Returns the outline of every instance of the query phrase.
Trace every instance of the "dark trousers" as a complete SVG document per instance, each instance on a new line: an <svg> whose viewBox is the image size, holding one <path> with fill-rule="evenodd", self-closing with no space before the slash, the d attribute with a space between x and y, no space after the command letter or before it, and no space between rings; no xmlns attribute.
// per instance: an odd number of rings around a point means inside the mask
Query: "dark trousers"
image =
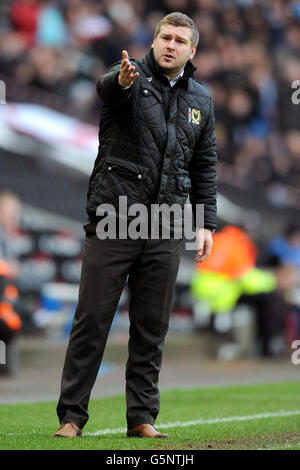
<svg viewBox="0 0 300 470"><path fill-rule="evenodd" d="M275 337L285 332L285 318L288 310L288 306L284 298L276 291L266 293L261 293L250 295L243 294L239 299L239 303L247 303L255 309L258 341L260 345L260 354L263 356L272 356L271 340Z"/></svg>
<svg viewBox="0 0 300 470"><path fill-rule="evenodd" d="M88 419L88 405L90 394L98 373L111 324L124 286L128 275L130 329L129 334L129 355L126 367L126 380L127 426L131 428L143 423L153 424L159 411L159 400L158 379L161 363L164 341L168 328L173 296L180 258L180 240L128 239L114 239L101 240L95 235L87 235L84 242L83 257L78 304L75 314L64 365L61 386L61 393L57 407L57 413L61 423L74 422L82 429Z"/></svg>

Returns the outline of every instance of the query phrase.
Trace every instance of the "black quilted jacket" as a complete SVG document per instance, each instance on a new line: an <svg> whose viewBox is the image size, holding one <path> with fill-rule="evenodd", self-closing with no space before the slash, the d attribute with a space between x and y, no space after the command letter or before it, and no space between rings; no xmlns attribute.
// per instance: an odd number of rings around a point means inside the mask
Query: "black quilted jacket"
<svg viewBox="0 0 300 470"><path fill-rule="evenodd" d="M214 116L212 100L208 90L199 82L192 78L195 67L188 61L183 76L172 89L154 58L151 48L143 59L133 60L140 75L129 89L123 91L118 84L119 61L97 82L97 90L103 104L100 117L99 150L89 182L87 198L87 212L93 220L98 205L102 203L110 203L118 208L118 196L125 194L128 198L128 205L139 202L148 206L152 203L171 205L177 203L184 205L188 195L194 211L195 204L204 204L204 226L213 229L216 225L216 147L214 127Z"/></svg>

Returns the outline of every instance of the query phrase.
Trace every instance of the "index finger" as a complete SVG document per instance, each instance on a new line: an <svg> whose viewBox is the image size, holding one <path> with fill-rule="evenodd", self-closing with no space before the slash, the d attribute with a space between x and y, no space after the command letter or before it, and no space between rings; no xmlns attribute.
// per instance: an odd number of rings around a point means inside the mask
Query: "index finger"
<svg viewBox="0 0 300 470"><path fill-rule="evenodd" d="M128 60L128 52L125 50L123 50L122 53L122 61L127 60Z"/></svg>

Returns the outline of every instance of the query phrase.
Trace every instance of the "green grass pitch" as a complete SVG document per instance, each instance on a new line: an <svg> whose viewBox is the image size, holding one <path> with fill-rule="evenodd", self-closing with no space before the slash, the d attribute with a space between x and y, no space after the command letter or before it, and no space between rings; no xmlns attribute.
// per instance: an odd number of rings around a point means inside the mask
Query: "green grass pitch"
<svg viewBox="0 0 300 470"><path fill-rule="evenodd" d="M236 386L217 388L178 390L165 391L161 393L161 410L155 425L160 430L169 434L169 439L149 439L127 438L124 431L126 427L125 414L125 396L118 396L100 399L91 399L89 408L90 418L83 432L83 437L74 439L53 438L52 434L56 431L58 424L55 408L56 402L4 405L0 405L0 450L9 449L21 450L40 449L128 450L143 449L155 450L172 449L206 449L210 450L217 449L300 449L300 381L268 384Z"/></svg>

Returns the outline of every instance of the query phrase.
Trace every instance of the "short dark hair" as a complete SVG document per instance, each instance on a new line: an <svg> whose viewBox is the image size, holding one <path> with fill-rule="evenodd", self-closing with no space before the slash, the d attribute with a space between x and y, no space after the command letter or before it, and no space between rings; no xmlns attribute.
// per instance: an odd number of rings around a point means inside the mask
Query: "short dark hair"
<svg viewBox="0 0 300 470"><path fill-rule="evenodd" d="M176 26L182 26L190 28L192 32L192 46L198 45L199 37L199 33L197 28L193 20L188 16L180 12L173 12L163 17L156 27L154 34L155 39L159 33L162 26L166 24L170 24Z"/></svg>
<svg viewBox="0 0 300 470"><path fill-rule="evenodd" d="M286 238L292 237L293 235L298 234L300 233L300 224L298 223L292 223L288 224L285 230L285 234L284 234Z"/></svg>

